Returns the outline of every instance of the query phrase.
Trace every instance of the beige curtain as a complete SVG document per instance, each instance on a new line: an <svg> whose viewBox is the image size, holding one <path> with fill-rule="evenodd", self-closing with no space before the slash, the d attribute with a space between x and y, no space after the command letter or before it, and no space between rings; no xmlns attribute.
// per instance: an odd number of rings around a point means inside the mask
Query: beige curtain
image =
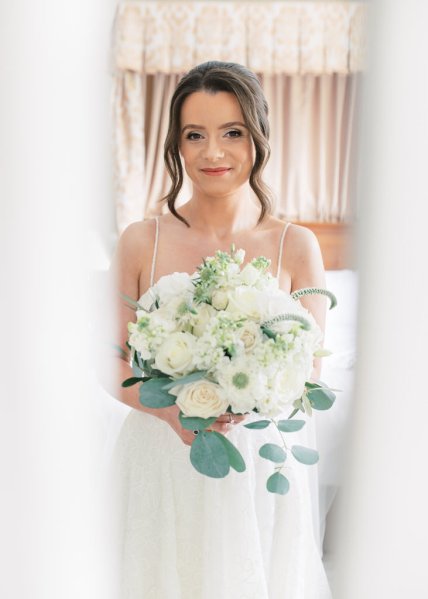
<svg viewBox="0 0 428 599"><path fill-rule="evenodd" d="M232 60L246 64L259 73L270 107L272 157L264 177L277 198L275 212L289 220L351 221L355 211L352 195L357 158L356 145L357 104L356 99L364 52L363 36L365 8L361 3L339 2L330 3L316 2L155 2L127 1L118 6L114 31L114 89L116 212L119 232L131 222L163 211L159 200L167 191L169 182L163 163L163 141L166 135L169 101L180 75L193 65L209 58ZM191 187L186 180L179 201L188 199ZM229 43L223 43L225 34Z"/></svg>
<svg viewBox="0 0 428 599"><path fill-rule="evenodd" d="M345 74L292 76L284 75L262 76L263 87L270 107L271 139L271 157L265 171L265 179L272 189L276 198L275 213L289 220L330 222L343 221L352 222L356 213L355 196L356 173L358 157L356 144L358 116L357 92L359 87L359 76L355 74Z"/></svg>

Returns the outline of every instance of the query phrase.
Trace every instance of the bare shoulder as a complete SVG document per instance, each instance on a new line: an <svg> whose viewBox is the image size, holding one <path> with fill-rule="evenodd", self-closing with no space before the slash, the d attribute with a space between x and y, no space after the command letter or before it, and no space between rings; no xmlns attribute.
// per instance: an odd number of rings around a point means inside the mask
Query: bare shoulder
<svg viewBox="0 0 428 599"><path fill-rule="evenodd" d="M313 285L322 283L324 279L324 269L322 256L320 246L316 235L309 229L303 226L295 224L290 224L285 238L284 247L287 269L290 273L293 283L293 287L297 284Z"/></svg>
<svg viewBox="0 0 428 599"><path fill-rule="evenodd" d="M122 232L117 245L115 256L113 262L113 268L119 275L126 273L132 274L137 277L143 267L151 257L155 236L155 221L153 220L135 222L131 224Z"/></svg>

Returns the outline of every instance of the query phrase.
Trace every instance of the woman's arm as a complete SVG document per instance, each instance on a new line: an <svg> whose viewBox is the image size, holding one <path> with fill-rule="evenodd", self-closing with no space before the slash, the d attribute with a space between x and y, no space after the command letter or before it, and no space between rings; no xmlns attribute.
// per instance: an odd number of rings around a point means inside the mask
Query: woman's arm
<svg viewBox="0 0 428 599"><path fill-rule="evenodd" d="M173 429L186 445L190 445L194 439L194 432L183 429L178 418L179 408L175 405L165 408L152 409L142 405L139 400L139 385L124 388L120 383L134 375L130 363L130 353L127 347L128 332L127 328L128 322L137 320L134 310L121 297L125 295L137 301L140 296L139 282L141 278L141 271L142 265L151 264L151 251L154 241L154 233L151 221L131 225L125 230L120 239L110 269L110 294L112 298L113 314L110 319L112 325L109 336L111 340L110 346L112 350L104 353L98 368L100 382L111 395L132 408L145 412L166 421ZM229 429L227 423L221 419L210 427L222 433L226 433ZM121 347L122 353L113 349L114 345Z"/></svg>
<svg viewBox="0 0 428 599"><path fill-rule="evenodd" d="M290 273L291 279L291 292L307 287L325 288L325 274L320 247L317 239L314 233L310 230L304 227L297 225L290 225L289 229L285 237L285 244L284 253L286 265ZM324 334L325 329L326 309L326 297L321 295L310 295L304 297L300 300L303 306L311 312ZM314 368L312 376L317 379L320 377L321 369L321 359L317 357L314 361Z"/></svg>

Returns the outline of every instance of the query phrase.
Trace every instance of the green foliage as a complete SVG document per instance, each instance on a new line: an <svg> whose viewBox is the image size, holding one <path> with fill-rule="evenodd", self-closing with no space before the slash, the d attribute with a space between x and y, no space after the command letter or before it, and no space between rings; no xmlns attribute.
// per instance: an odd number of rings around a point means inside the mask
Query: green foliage
<svg viewBox="0 0 428 599"><path fill-rule="evenodd" d="M153 378L141 385L139 392L139 400L142 405L152 408L159 408L168 407L175 404L175 397L163 389L166 381L171 380L165 376L161 378Z"/></svg>
<svg viewBox="0 0 428 599"><path fill-rule="evenodd" d="M267 459L275 463L283 463L286 458L286 454L283 448L278 445L272 443L269 443L262 445L259 451L259 455L263 458Z"/></svg>
<svg viewBox="0 0 428 599"><path fill-rule="evenodd" d="M129 387L135 385L135 384L143 382L145 377L130 377L122 382L121 386L127 388L125 387Z"/></svg>
<svg viewBox="0 0 428 599"><path fill-rule="evenodd" d="M216 417L212 417L207 419L205 419L198 417L191 417L185 416L181 411L179 414L179 419L182 426L184 428L187 430L193 430L191 431L197 430L199 431L204 430L216 421Z"/></svg>
<svg viewBox="0 0 428 599"><path fill-rule="evenodd" d="M321 294L327 296L330 300L330 309L334 308L337 304L337 300L334 294L326 289L316 288L303 288L291 293L291 297L296 300L307 295Z"/></svg>
<svg viewBox="0 0 428 599"><path fill-rule="evenodd" d="M299 445L294 445L291 447L291 451L296 460L306 465L312 465L317 463L319 459L319 455L317 451L313 449L304 447Z"/></svg>
<svg viewBox="0 0 428 599"><path fill-rule="evenodd" d="M269 420L260 420L244 425L244 426L249 429L264 429L268 427L271 423L271 421Z"/></svg>
<svg viewBox="0 0 428 599"><path fill-rule="evenodd" d="M286 313L288 314L283 314L276 316L273 318L263 322L261 325L262 330L266 328L269 328L276 323L284 321L294 321L300 324L301 327L305 330L310 330L311 326L310 322L302 316L297 314Z"/></svg>
<svg viewBox="0 0 428 599"><path fill-rule="evenodd" d="M217 435L212 432L201 431L195 438L191 446L190 455L191 462L195 469L202 474L214 478L224 478L230 472L230 464L228 452L223 441L219 439Z"/></svg>
<svg viewBox="0 0 428 599"><path fill-rule="evenodd" d="M172 380L166 384L163 388L164 390L168 390L178 385L182 385L191 383L203 379L206 375L208 371L195 371L195 372L180 378Z"/></svg>
<svg viewBox="0 0 428 599"><path fill-rule="evenodd" d="M299 420L287 419L285 420L281 420L277 422L277 425L279 429L283 432L293 432L301 430L305 424L305 420Z"/></svg>
<svg viewBox="0 0 428 599"><path fill-rule="evenodd" d="M223 435L215 431L212 433L219 438L223 444L226 450L228 457L230 466L234 469L239 473L245 471L246 467L245 462L241 454L235 446Z"/></svg>
<svg viewBox="0 0 428 599"><path fill-rule="evenodd" d="M289 491L290 485L288 479L284 475L279 472L276 472L269 477L267 481L266 487L269 492L284 495Z"/></svg>
<svg viewBox="0 0 428 599"><path fill-rule="evenodd" d="M314 409L319 410L326 410L332 407L336 397L334 393L330 389L322 387L314 387L316 388L309 389L306 394L311 405Z"/></svg>

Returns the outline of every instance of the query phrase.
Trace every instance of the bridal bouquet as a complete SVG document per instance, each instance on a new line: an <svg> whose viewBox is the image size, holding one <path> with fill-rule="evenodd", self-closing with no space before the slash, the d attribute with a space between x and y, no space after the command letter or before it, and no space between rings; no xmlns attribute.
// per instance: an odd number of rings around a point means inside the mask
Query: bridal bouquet
<svg viewBox="0 0 428 599"><path fill-rule="evenodd" d="M267 443L260 448L259 455L276 465L273 473L267 480L267 490L285 495L289 487L288 479L281 473L288 451L282 434L300 430L306 421L293 418L300 411L310 414L312 409L324 410L330 408L335 398L333 392L322 383L309 382L314 357L329 354L321 349L321 332L313 317L298 301L305 294L322 293L330 298L332 308L335 303L335 297L326 290L311 288L299 290L290 295L279 289L277 279L267 272L271 262L262 256L243 266L245 251L232 248L231 253L217 251L214 257L206 258L194 274L176 273L163 277L136 302L126 298L136 308L136 322L128 325L134 377L123 382L123 387L141 383L139 395L142 404L153 409L176 405L180 408L179 418L183 427L194 432L195 438L190 451L190 461L198 471L210 477L221 478L228 474L231 467L239 472L245 471L245 463L238 449L223 435L209 428L218 417L226 413L239 414L256 413L262 418L244 425L249 429L261 429L272 425L277 428L281 445ZM315 464L319 459L316 450L292 444L291 452L295 459L306 464ZM287 419L276 419L289 408L290 414Z"/></svg>

